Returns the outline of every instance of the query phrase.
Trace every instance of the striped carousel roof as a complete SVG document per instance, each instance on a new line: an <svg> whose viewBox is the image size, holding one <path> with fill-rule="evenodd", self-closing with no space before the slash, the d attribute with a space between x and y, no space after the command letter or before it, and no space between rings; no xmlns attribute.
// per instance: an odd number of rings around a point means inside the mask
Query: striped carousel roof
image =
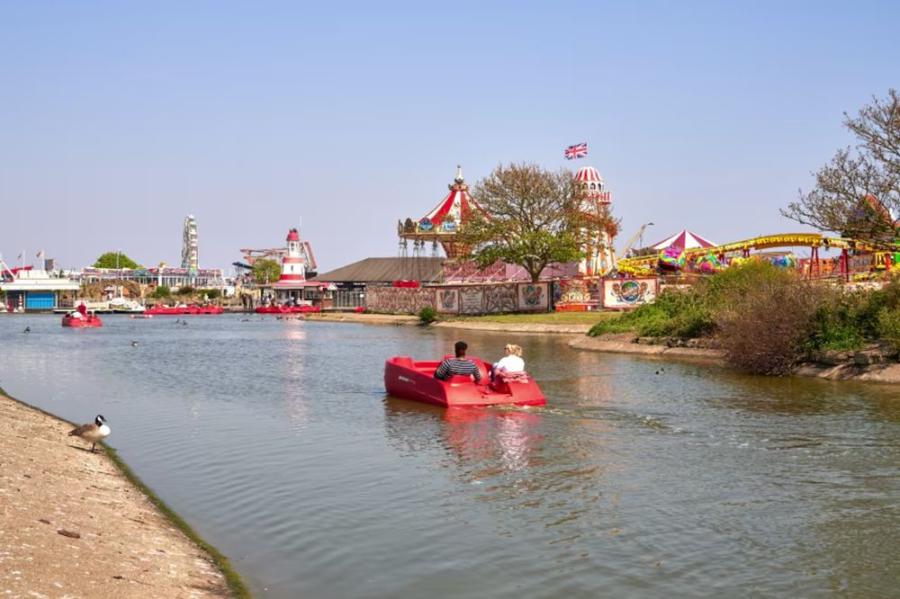
<svg viewBox="0 0 900 599"><path fill-rule="evenodd" d="M448 215L457 227L467 220L472 213L476 210L484 214L484 210L472 199L468 192L468 187L464 181L461 168L459 165L456 176L453 183L448 186L449 194L443 198L439 204L426 214L420 222L426 218L437 227L444 222Z"/></svg>
<svg viewBox="0 0 900 599"><path fill-rule="evenodd" d="M584 183L602 183L603 179L595 167L586 166L579 169L574 176L574 180Z"/></svg>
<svg viewBox="0 0 900 599"><path fill-rule="evenodd" d="M651 246L654 250L662 250L671 247L679 247L683 249L701 248L714 247L716 244L685 229Z"/></svg>

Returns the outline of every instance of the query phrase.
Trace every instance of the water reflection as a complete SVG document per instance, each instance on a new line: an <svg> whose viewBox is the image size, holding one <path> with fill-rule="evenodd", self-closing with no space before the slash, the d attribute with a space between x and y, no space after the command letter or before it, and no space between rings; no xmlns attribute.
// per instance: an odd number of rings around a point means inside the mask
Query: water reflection
<svg viewBox="0 0 900 599"><path fill-rule="evenodd" d="M407 456L423 449L422 443L433 448L439 438L443 440L441 446L447 449L454 458L457 465L462 466L469 472L472 467L487 476L493 475L500 471L520 471L528 467L543 438L540 432L541 413L523 409L472 408L444 408L388 397L384 400L386 431L389 440ZM425 435L423 429L430 429Z"/></svg>
<svg viewBox="0 0 900 599"><path fill-rule="evenodd" d="M900 402L894 387L795 379L747 377L711 367L574 351L562 339L470 332L461 335L479 355L491 354L510 341L525 346L527 365L548 397L546 408L449 410L384 397L381 377L384 357L404 353L420 357L444 355L461 333L452 330L264 320L242 322L239 317L196 318L186 327L161 319L141 321L110 317L95 335L65 334L56 317L0 317L0 380L11 393L76 421L101 411L114 423L112 443L154 489L236 562L259 595L275 597L337 597L692 596L702 589L711 595L820 596L836 591L853 596L894 596L900 583L900 570L894 565L900 518Z"/></svg>
<svg viewBox="0 0 900 599"><path fill-rule="evenodd" d="M305 342L307 337L306 331L301 327L304 321L294 320L288 320L284 322L285 328L279 335L285 342L285 354L282 362L284 370L283 385L284 408L294 431L300 430L308 423L308 407L305 400L302 382L304 378L305 366L305 355L308 350L308 346Z"/></svg>

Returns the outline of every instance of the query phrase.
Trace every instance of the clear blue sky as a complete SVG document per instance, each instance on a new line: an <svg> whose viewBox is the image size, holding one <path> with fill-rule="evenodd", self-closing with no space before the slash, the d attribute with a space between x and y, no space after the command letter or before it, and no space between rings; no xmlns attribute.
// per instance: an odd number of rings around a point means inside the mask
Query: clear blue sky
<svg viewBox="0 0 900 599"><path fill-rule="evenodd" d="M299 218L324 271L363 257L396 255L396 220L421 216L441 198L458 162L472 183L500 162L533 161L549 168L592 164L605 176L626 239L642 222L655 221L648 243L686 226L720 243L758 234L800 229L777 213L838 148L852 141L841 125L842 116L900 84L900 2L842 2L661 2L415 2L315 3L283 2L1 2L0 15L0 251L7 260L43 248L65 266L84 266L105 250L121 248L142 264L179 263L182 217L191 212L198 216L202 266L226 266L239 257L239 247L276 247ZM567 164L561 154L565 144L589 141L590 158Z"/></svg>

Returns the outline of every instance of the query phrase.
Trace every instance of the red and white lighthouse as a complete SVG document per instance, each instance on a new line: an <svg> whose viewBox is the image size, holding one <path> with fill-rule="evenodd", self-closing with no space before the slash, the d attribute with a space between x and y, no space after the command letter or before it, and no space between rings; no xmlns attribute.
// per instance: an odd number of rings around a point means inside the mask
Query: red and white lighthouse
<svg viewBox="0 0 900 599"><path fill-rule="evenodd" d="M301 249L301 243L298 230L295 227L289 230L286 240L287 244L287 252L282 256L281 272L277 286L282 286L281 284L301 283L305 281L306 267L306 262Z"/></svg>

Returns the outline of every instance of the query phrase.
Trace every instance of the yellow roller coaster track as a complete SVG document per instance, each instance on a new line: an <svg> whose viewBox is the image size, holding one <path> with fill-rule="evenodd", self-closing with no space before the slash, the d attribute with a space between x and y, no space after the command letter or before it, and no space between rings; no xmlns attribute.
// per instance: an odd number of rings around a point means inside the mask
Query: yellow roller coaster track
<svg viewBox="0 0 900 599"><path fill-rule="evenodd" d="M846 238L826 237L816 233L789 233L763 236L707 248L693 248L684 251L686 259L711 253L716 255L731 252L758 250L781 247L823 247L841 249L852 249L866 251L879 251L892 250L891 246L879 246L869 243ZM654 253L650 255L627 258L618 260L618 267L621 271L647 269L653 267L658 259L658 254Z"/></svg>

